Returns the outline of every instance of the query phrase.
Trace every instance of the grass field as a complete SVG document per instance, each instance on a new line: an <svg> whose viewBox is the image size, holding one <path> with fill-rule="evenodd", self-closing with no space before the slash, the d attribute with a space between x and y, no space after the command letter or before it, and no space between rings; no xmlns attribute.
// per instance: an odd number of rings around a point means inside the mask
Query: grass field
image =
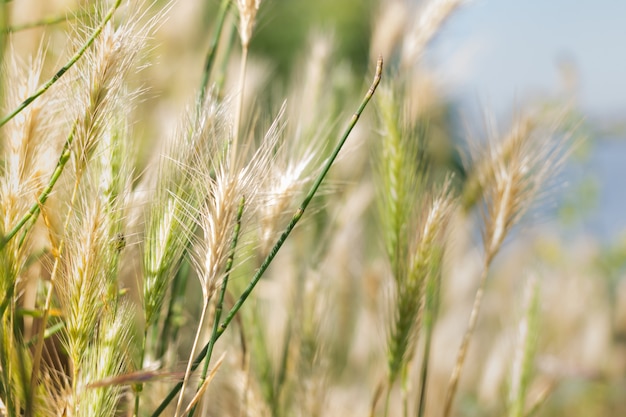
<svg viewBox="0 0 626 417"><path fill-rule="evenodd" d="M479 131L459 133L455 105L440 94L443 87L421 63L427 47L450 16L467 4L460 0L407 1L281 2L277 0L145 1L78 1L4 0L0 6L2 74L0 136L0 415L13 416L502 416L616 416L626 414L624 336L626 287L622 278L626 250L620 245L603 246L583 234L562 242L558 219L547 219L543 206L554 203L564 164L584 150L580 114L572 102L512 104L509 126L490 121L487 108Z"/></svg>

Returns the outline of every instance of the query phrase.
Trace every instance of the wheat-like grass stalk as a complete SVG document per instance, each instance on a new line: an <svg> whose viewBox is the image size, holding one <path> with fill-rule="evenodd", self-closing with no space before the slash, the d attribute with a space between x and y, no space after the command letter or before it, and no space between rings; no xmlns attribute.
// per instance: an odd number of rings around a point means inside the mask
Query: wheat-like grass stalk
<svg viewBox="0 0 626 417"><path fill-rule="evenodd" d="M422 214L408 252L408 259L399 261L407 264L403 275L395 277L396 285L395 289L393 323L390 331L388 345L388 396L393 384L401 374L406 373L406 368L412 359L421 324L419 318L420 314L424 309L425 295L432 296L432 294L426 294L426 285L430 282L437 279L441 272L445 236L449 220L454 208L455 201L451 193L451 184L448 179L439 192L434 192L431 198L426 199Z"/></svg>
<svg viewBox="0 0 626 417"><path fill-rule="evenodd" d="M132 352L118 348L122 346L132 346L132 331L133 314L131 306L126 303L120 303L116 306L111 306L102 310L98 325L98 330L93 342L85 353L85 359L80 382L84 389L78 407L76 415L105 416L115 415L119 408L119 404L124 394L124 386L117 384L112 384L95 387L90 387L89 383L102 380L124 374L130 368Z"/></svg>
<svg viewBox="0 0 626 417"><path fill-rule="evenodd" d="M417 147L419 142L409 133L409 129L403 130L405 121L398 107L395 95L391 89L385 88L378 97L383 131L383 139L379 162L379 171L381 196L379 206L383 225L385 246L391 265L394 278L398 281L405 273L406 260L408 256L409 243L412 232L411 227L415 212L415 203L418 197L423 191L425 180L425 167L420 164Z"/></svg>
<svg viewBox="0 0 626 417"><path fill-rule="evenodd" d="M566 136L559 137L553 127L543 130L530 119L523 118L499 144L488 140L481 159L474 165L478 168L475 173L481 192L483 220L484 226L483 235L484 258L482 271L466 331L463 337L449 382L444 405L443 417L449 417L470 341L476 326L490 266L494 258L499 251L507 235L529 209L545 185L559 170L569 150ZM473 184L470 179L469 186Z"/></svg>
<svg viewBox="0 0 626 417"><path fill-rule="evenodd" d="M84 173L93 152L98 147L98 140L107 128L108 120L112 117L121 98L123 82L126 73L132 68L139 49L137 42L142 39L141 33L131 26L123 26L115 31L109 23L102 30L103 36L99 38L96 48L90 52L89 66L84 68L85 74L81 91L88 93L81 97L86 101L78 102L78 112L67 142L74 148L71 153L74 171L74 183L61 236L67 231L69 223L72 218L74 207ZM58 245L54 246L55 260L50 279L51 287L46 298L41 328L34 357L34 371L30 386L35 387L43 343L43 332L46 326L53 293L66 241L63 236ZM74 346L78 352L85 347L79 343ZM79 356L74 356L71 360L78 360ZM88 320L80 324L92 323ZM88 279L93 277L82 277Z"/></svg>
<svg viewBox="0 0 626 417"><path fill-rule="evenodd" d="M238 197L248 195L245 173L227 165L230 159L226 158L222 163L218 163L202 182L208 183L207 199L200 208L198 215L199 219L198 223L203 233L203 237L198 249L195 261L203 295L203 305L195 338L193 343L175 413L176 417L180 414L184 394L199 341L200 335L204 328L204 324L210 302L226 271L227 261L232 254L231 247L235 228L240 223Z"/></svg>
<svg viewBox="0 0 626 417"><path fill-rule="evenodd" d="M84 43L63 67L56 72L54 76L41 86L38 90L28 97L18 106L6 116L0 120L0 127L4 125L27 107L39 97L42 95L66 73L72 66L77 63L93 43L99 36L102 31L113 17L114 14L121 4L121 0L116 0L115 2L104 16L99 26L97 26L89 37Z"/></svg>
<svg viewBox="0 0 626 417"><path fill-rule="evenodd" d="M297 210L293 216L290 222L253 276L248 284L220 324L215 337L215 341L221 337L248 298L271 263L295 227L301 219L306 209L316 194L321 184L334 162L365 108L373 96L380 82L382 76L383 62L382 57L379 57L373 82L340 138L331 155L328 159ZM156 417L160 415L182 387L182 383L178 383L169 393L152 415ZM196 357L193 362L192 370L196 369L206 355L208 348L208 343Z"/></svg>

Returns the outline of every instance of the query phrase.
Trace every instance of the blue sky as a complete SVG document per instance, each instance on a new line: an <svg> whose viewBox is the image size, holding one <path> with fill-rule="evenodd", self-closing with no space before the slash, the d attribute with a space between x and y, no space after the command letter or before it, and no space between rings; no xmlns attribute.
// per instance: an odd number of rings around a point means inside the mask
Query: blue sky
<svg viewBox="0 0 626 417"><path fill-rule="evenodd" d="M579 78L579 96L581 107L592 115L613 118L626 113L626 0L575 1L555 0L474 0L469 2L448 21L441 34L432 46L428 60L441 73L444 83L450 85L454 95L470 101L479 101L498 112L511 108L531 95L557 92L562 84L558 64L564 60L573 63Z"/></svg>

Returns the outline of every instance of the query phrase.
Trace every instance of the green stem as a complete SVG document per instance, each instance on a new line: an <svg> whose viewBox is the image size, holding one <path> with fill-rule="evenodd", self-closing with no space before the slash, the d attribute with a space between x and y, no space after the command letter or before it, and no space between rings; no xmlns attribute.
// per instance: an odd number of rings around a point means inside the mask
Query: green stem
<svg viewBox="0 0 626 417"><path fill-rule="evenodd" d="M371 99L381 80L383 63L382 57L378 58L374 80L356 112L355 112L340 139L333 152L327 161L322 170L287 227L269 253L240 297L229 312L225 320L220 324L213 342L214 344L224 332L254 288L284 243L287 238L303 215L306 208L311 201L354 127L358 121L363 111ZM169 393L152 415L152 417L156 417L161 414L176 395L182 386L182 382L179 382ZM192 369L196 369L204 358L208 351L208 343L194 361Z"/></svg>
<svg viewBox="0 0 626 417"><path fill-rule="evenodd" d="M6 245L28 221L37 216L42 205L44 205L52 191L71 155L71 148L74 138L76 129L76 125L75 123L64 145L56 167L46 187L42 192L37 200L17 224L4 236L0 237L0 250L2 250Z"/></svg>
<svg viewBox="0 0 626 417"><path fill-rule="evenodd" d="M198 389L202 386L206 378L214 346L217 339L218 325L222 315L227 286L234 261L235 254L240 232L241 224L245 203L245 197L241 197L237 214L235 226L233 232L233 238L231 244L229 256L226 263L225 270L225 275L221 287L216 306L215 315L211 334L207 348L207 352L204 360L204 364L198 385ZM189 413L189 417L193 416L197 406L194 406Z"/></svg>
<svg viewBox="0 0 626 417"><path fill-rule="evenodd" d="M224 23L228 14L228 11L231 4L231 0L222 0L220 6L216 24L209 48L206 58L205 63L200 92L199 102L203 103L206 96L206 92L211 73L214 63L219 42L223 28Z"/></svg>
<svg viewBox="0 0 626 417"><path fill-rule="evenodd" d="M230 162L231 166L235 166L235 162L237 159L237 150L240 139L240 127L243 111L245 88L246 72L248 52L248 45L242 45L242 53L240 65L239 86L240 89L238 99L238 104L236 110L234 125L234 131L232 139L232 148L230 152L231 158Z"/></svg>
<svg viewBox="0 0 626 417"><path fill-rule="evenodd" d="M214 84L215 86L215 93L217 97L219 97L224 86L225 80L225 75L227 71L228 62L236 39L237 33L237 29L236 25L231 25L230 31L228 37L227 47L224 52L224 56L221 63L221 66L215 78Z"/></svg>
<svg viewBox="0 0 626 417"><path fill-rule="evenodd" d="M64 66L60 69L44 84L33 94L24 100L19 106L0 121L0 127L4 126L9 121L22 111L40 96L43 94L65 74L84 54L88 48L92 45L95 40L100 34L106 25L112 18L115 12L121 3L121 0L116 0L102 21L85 43Z"/></svg>

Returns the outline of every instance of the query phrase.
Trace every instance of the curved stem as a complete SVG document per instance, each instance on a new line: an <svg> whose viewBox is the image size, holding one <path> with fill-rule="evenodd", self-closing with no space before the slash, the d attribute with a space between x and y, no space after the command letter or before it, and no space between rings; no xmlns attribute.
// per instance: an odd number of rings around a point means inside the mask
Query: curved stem
<svg viewBox="0 0 626 417"><path fill-rule="evenodd" d="M9 121L22 111L40 96L43 94L65 74L84 54L88 48L92 45L95 40L100 34L106 25L112 18L115 12L121 3L121 0L116 0L105 16L103 20L84 44L70 59L64 66L60 69L44 84L34 93L23 101L19 106L6 116L0 120L0 127L4 126Z"/></svg>
<svg viewBox="0 0 626 417"><path fill-rule="evenodd" d="M344 131L338 143L309 191L305 197L300 207L298 208L291 221L263 262L244 291L229 312L224 321L220 324L215 337L215 341L222 335L252 291L284 243L287 238L303 215L306 208L313 198L350 134L370 100L379 84L382 76L383 60L380 56L377 62L376 73L373 81L368 91L362 101L359 107L352 117L348 125ZM156 417L160 415L182 387L182 382L179 382L169 393L152 415L152 417ZM208 343L194 361L192 369L196 369L199 365L207 353L208 349Z"/></svg>

